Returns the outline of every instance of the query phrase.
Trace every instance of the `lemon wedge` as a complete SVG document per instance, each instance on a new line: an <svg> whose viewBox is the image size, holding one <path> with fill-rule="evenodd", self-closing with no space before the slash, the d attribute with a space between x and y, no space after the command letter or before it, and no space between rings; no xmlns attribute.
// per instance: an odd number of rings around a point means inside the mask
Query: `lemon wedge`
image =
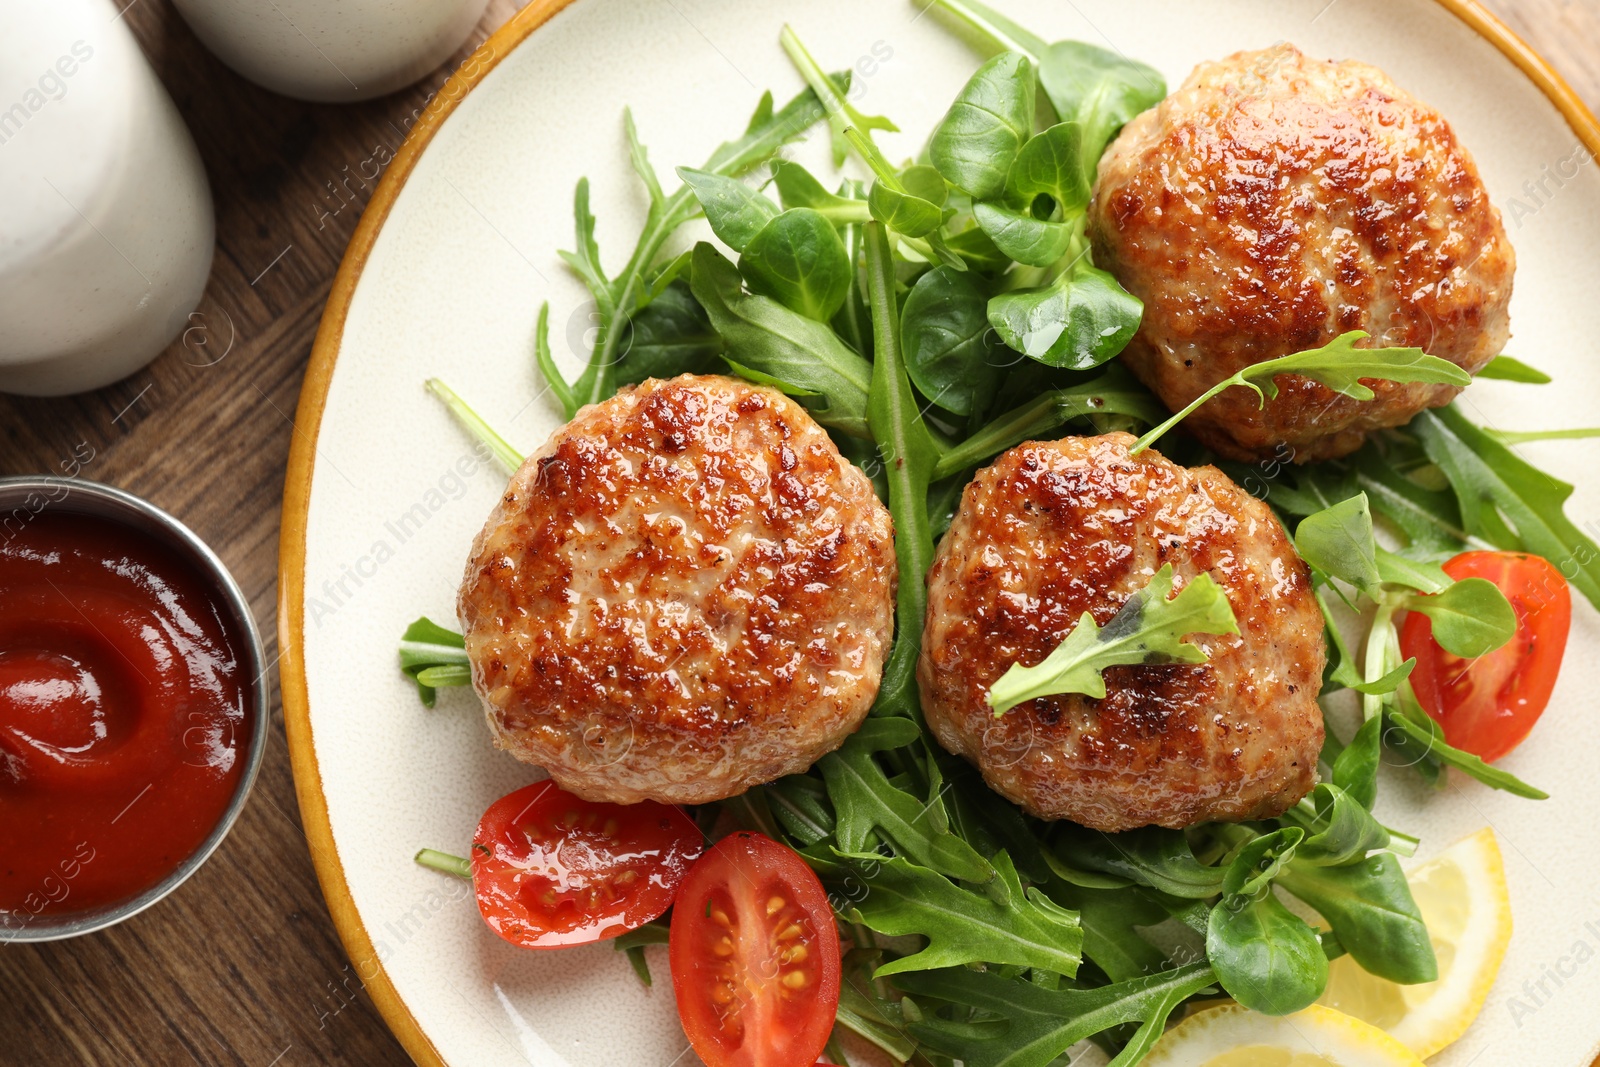
<svg viewBox="0 0 1600 1067"><path fill-rule="evenodd" d="M1384 1029L1422 1059L1431 1056L1460 1037L1479 1013L1500 968L1512 931L1512 918L1502 857L1492 830L1485 828L1410 871L1407 878L1432 940L1440 976L1436 982L1401 986L1371 975L1346 955L1331 963L1329 981L1320 1003Z"/></svg>
<svg viewBox="0 0 1600 1067"><path fill-rule="evenodd" d="M1422 1061L1409 1049L1378 1028L1334 1010L1315 1004L1297 1013L1280 1017L1262 1015L1232 1003L1193 1014L1159 1040L1143 1063L1143 1067L1422 1067Z"/></svg>

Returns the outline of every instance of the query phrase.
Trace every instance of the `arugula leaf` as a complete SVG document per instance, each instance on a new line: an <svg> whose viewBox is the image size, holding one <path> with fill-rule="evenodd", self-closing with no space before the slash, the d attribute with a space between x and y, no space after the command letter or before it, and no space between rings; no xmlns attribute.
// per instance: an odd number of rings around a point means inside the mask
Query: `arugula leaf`
<svg viewBox="0 0 1600 1067"><path fill-rule="evenodd" d="M835 817L827 798L826 786L808 774L789 775L759 788L764 795L768 809L783 829L803 847L814 846L832 837L835 830Z"/></svg>
<svg viewBox="0 0 1600 1067"><path fill-rule="evenodd" d="M881 1001L870 993L864 982L858 986L855 974L848 971L841 982L839 1004L835 1014L837 1023L880 1048L897 1063L905 1063L917 1052L916 1045L906 1033L896 1004L889 1001ZM841 1056L837 1062L845 1062Z"/></svg>
<svg viewBox="0 0 1600 1067"><path fill-rule="evenodd" d="M937 7L957 17L987 40L998 50L1020 52L1037 63L1048 47L1045 41L977 0L932 0L931 7Z"/></svg>
<svg viewBox="0 0 1600 1067"><path fill-rule="evenodd" d="M579 180L574 197L577 251L559 253L585 283L595 301L599 319L596 341L585 370L568 390L577 406L601 401L615 393L617 368L622 364L618 347L628 335L622 324L659 292L657 260L666 241L700 209L692 188L687 183L669 196L663 196L633 129L631 115L625 114L631 157L651 199L640 235L626 266L612 279L605 275L594 236L595 218L590 210L587 178ZM773 155L782 145L800 136L826 114L815 94L807 89L774 113L770 93L764 95L744 135L715 149L700 170L729 178L735 177Z"/></svg>
<svg viewBox="0 0 1600 1067"><path fill-rule="evenodd" d="M863 226L868 300L873 328L874 355L867 418L885 466L900 572L913 577L898 584L896 638L881 683L873 714L905 715L920 721L915 675L927 594L923 577L932 565L933 541L926 499L938 450L914 398L901 351L893 262L886 231L878 222Z"/></svg>
<svg viewBox="0 0 1600 1067"><path fill-rule="evenodd" d="M1416 704L1407 687L1401 690L1402 700L1400 706L1388 709L1384 721L1432 761L1455 767L1487 786L1529 799L1548 799L1549 794L1529 784L1507 771L1490 765L1477 756L1449 745L1445 739L1442 728Z"/></svg>
<svg viewBox="0 0 1600 1067"><path fill-rule="evenodd" d="M1407 382L1425 382L1465 386L1471 383L1471 376L1454 364L1414 348L1357 348L1356 344L1369 336L1360 330L1345 333L1322 347L1268 360L1246 367L1208 389L1173 417L1140 438L1132 450L1135 454L1150 446L1158 437L1213 397L1231 387L1242 386L1255 391L1261 404L1277 396L1276 375L1294 374L1313 380L1340 394L1361 401L1373 399L1374 392L1361 382L1363 378Z"/></svg>
<svg viewBox="0 0 1600 1067"><path fill-rule="evenodd" d="M944 265L925 272L912 287L901 310L900 335L907 372L919 391L937 406L956 415L973 416L986 410L998 389L1003 369L999 356L1003 351L992 339L986 312L987 298L968 272L958 272Z"/></svg>
<svg viewBox="0 0 1600 1067"><path fill-rule="evenodd" d="M1404 985L1437 980L1438 972L1429 933L1395 855L1382 851L1345 865L1319 865L1294 862L1277 877L1277 884L1315 909L1332 927L1346 951L1370 973Z"/></svg>
<svg viewBox="0 0 1600 1067"><path fill-rule="evenodd" d="M1137 331L1144 304L1124 290L1112 275L1091 265L1085 257L1044 287L1008 291L992 298L988 305L988 319L1006 345L1044 364L1075 370L1090 370L1104 363L1122 351Z"/></svg>
<svg viewBox="0 0 1600 1067"><path fill-rule="evenodd" d="M425 706L435 707L436 688L442 685L470 685L470 666L463 635L438 625L425 617L420 617L406 628L399 646L399 659L401 670L416 682L420 699ZM428 671L431 679L426 683L419 676ZM441 677L437 670L441 668L453 668ZM466 676L459 681L453 680L463 672Z"/></svg>
<svg viewBox="0 0 1600 1067"><path fill-rule="evenodd" d="M833 320L834 329L850 347L870 360L872 355L871 324L864 291L856 265L864 260L862 225L871 218L862 203L864 217L857 223L848 224L846 232L849 259L855 281L850 288L843 306ZM847 181L844 188L849 189L852 185Z"/></svg>
<svg viewBox="0 0 1600 1067"><path fill-rule="evenodd" d="M622 360L616 374L618 385L635 384L649 378L667 379L685 373L704 374L717 372L724 345L704 310L694 297L687 282L680 279L670 283L646 306L627 319Z"/></svg>
<svg viewBox="0 0 1600 1067"><path fill-rule="evenodd" d="M1368 499L1365 493L1359 493L1301 520L1294 535L1296 550L1305 561L1324 575L1345 581L1364 591L1375 593L1380 580L1376 555L1377 551Z"/></svg>
<svg viewBox="0 0 1600 1067"><path fill-rule="evenodd" d="M997 716L1023 702L1046 695L1080 693L1099 699L1106 695L1102 671L1113 665L1198 664L1209 659L1203 648L1183 640L1186 636L1198 633L1217 635L1238 633L1237 623L1227 597L1207 573L1198 574L1173 599L1167 599L1175 582L1171 563L1164 565L1143 589L1133 593L1103 629L1087 610L1061 644L1040 663L1029 668L1014 663L991 688L987 699Z"/></svg>
<svg viewBox="0 0 1600 1067"><path fill-rule="evenodd" d="M743 365L724 355L724 361L734 374L754 384L773 387L788 396L796 398L821 397L821 393L814 389L810 389L792 382Z"/></svg>
<svg viewBox="0 0 1600 1067"><path fill-rule="evenodd" d="M1050 850L1071 866L1118 876L1181 899L1199 900L1213 897L1222 890L1224 871L1198 862L1183 832L1152 827L1111 834L1065 822L1054 825L1049 841Z"/></svg>
<svg viewBox="0 0 1600 1067"><path fill-rule="evenodd" d="M1073 419L1099 420L1101 416L1123 416L1151 425L1165 415L1165 409L1132 376L1120 363L1107 365L1099 376L1075 386L1045 391L1035 399L992 419L976 432L941 455L933 473L935 480L961 473L1022 442L1041 438L1059 426Z"/></svg>
<svg viewBox="0 0 1600 1067"><path fill-rule="evenodd" d="M1484 379L1498 379L1533 384L1547 384L1553 380L1549 375L1515 358L1503 354L1495 357L1484 367L1478 371L1476 377Z"/></svg>
<svg viewBox="0 0 1600 1067"><path fill-rule="evenodd" d="M596 220L589 206L589 186L587 177L582 177L576 185L574 195L575 239L576 251L560 250L558 254L584 282L599 306L604 319L608 319L615 313L615 294L601 264L599 250L594 235Z"/></svg>
<svg viewBox="0 0 1600 1067"><path fill-rule="evenodd" d="M785 209L804 207L812 209L837 224L859 224L870 220L870 213L864 201L831 193L804 167L792 161L779 159L774 161L772 167L773 181Z"/></svg>
<svg viewBox="0 0 1600 1067"><path fill-rule="evenodd" d="M948 182L977 199L997 196L1005 189L1008 171L1033 130L1036 81L1032 63L1019 52L1002 52L983 63L967 82L932 135L928 151L933 164Z"/></svg>
<svg viewBox="0 0 1600 1067"><path fill-rule="evenodd" d="M535 332L535 362L540 372L556 396L569 421L575 414L580 406L571 387L556 366L549 344L549 304L547 300L541 304Z"/></svg>
<svg viewBox="0 0 1600 1067"><path fill-rule="evenodd" d="M1459 507L1452 493L1423 486L1405 475L1381 454L1375 442L1369 442L1354 458L1355 482L1369 497L1373 509L1400 529L1408 540L1410 551L1442 559L1459 551L1474 540L1463 529ZM1490 547L1487 542L1477 541L1477 547Z"/></svg>
<svg viewBox="0 0 1600 1067"><path fill-rule="evenodd" d="M639 979L647 988L652 986L653 982L644 951L645 946L667 944L669 940L669 927L662 922L656 921L639 926L616 937L612 942L614 950L624 952Z"/></svg>
<svg viewBox="0 0 1600 1067"><path fill-rule="evenodd" d="M1438 594L1410 594L1404 601L1405 608L1427 616L1430 620L1433 637L1446 651L1466 659L1476 658L1502 647L1515 635L1518 623L1516 612L1500 589L1487 579L1472 577L1455 581Z"/></svg>
<svg viewBox="0 0 1600 1067"><path fill-rule="evenodd" d="M1075 1043L1125 1024L1138 1024L1137 1030L1111 1065L1115 1067L1133 1067L1161 1035L1169 1015L1188 998L1216 983L1210 967L1203 962L1091 989L1053 989L993 972L957 968L901 975L894 983L909 994L979 1011L995 1021L990 1024L948 1020L929 1015L907 1025L913 1035L934 1051L961 1061L967 1067L1047 1067Z"/></svg>
<svg viewBox="0 0 1600 1067"><path fill-rule="evenodd" d="M971 764L934 746L930 746L941 777L949 781L942 794L948 812L950 828L990 860L1001 850L1007 850L1021 876L1032 883L1043 883L1050 878L1051 870L1045 850L1041 848L1038 832L1017 806L993 791Z"/></svg>
<svg viewBox="0 0 1600 1067"><path fill-rule="evenodd" d="M874 128L896 133L899 128L884 116L865 116L853 106L845 95L848 84L842 87L819 66L789 25L785 24L780 31L780 43L796 68L821 103L832 130L833 160L836 167L843 164L846 151L846 130L855 129L867 136Z"/></svg>
<svg viewBox="0 0 1600 1067"><path fill-rule="evenodd" d="M808 208L792 208L774 217L748 241L738 265L752 292L771 297L804 316L826 324L843 305L856 278L848 253L833 224L818 212Z"/></svg>
<svg viewBox="0 0 1600 1067"><path fill-rule="evenodd" d="M1280 374L1296 374L1312 379L1342 395L1361 401L1373 399L1376 393L1362 382L1363 377L1401 382L1429 382L1463 386L1470 384L1471 376L1457 366L1439 358L1427 355L1421 349L1400 347L1360 348L1357 343L1368 338L1366 332L1357 330L1342 334L1321 348L1296 353L1243 370L1245 383L1270 399L1278 394L1274 378ZM1263 371L1270 363L1276 365L1270 374Z"/></svg>
<svg viewBox="0 0 1600 1067"><path fill-rule="evenodd" d="M803 391L803 401L820 423L854 436L868 436L867 402L873 367L843 343L829 326L799 314L766 296L744 294L738 270L710 244L702 241L694 249L690 287L726 346L726 359Z"/></svg>
<svg viewBox="0 0 1600 1067"><path fill-rule="evenodd" d="M1167 954L1139 934L1136 928L1157 926L1168 918L1167 909L1140 890L1094 888L1058 883L1050 887L1050 895L1060 903L1079 912L1083 938L1082 955L1115 983L1158 972L1167 965Z"/></svg>
<svg viewBox="0 0 1600 1067"><path fill-rule="evenodd" d="M694 193L713 232L720 240L741 254L759 231L779 215L779 211L766 196L737 179L688 167L678 167L677 174Z"/></svg>
<svg viewBox="0 0 1600 1067"><path fill-rule="evenodd" d="M1573 487L1535 468L1450 406L1419 413L1410 426L1430 459L1444 471L1455 495L1465 533L1487 540L1498 548L1533 552L1555 563L1592 604L1600 606L1600 549L1571 522L1562 509Z"/></svg>
<svg viewBox="0 0 1600 1067"><path fill-rule="evenodd" d="M973 963L1033 967L1069 976L1077 973L1083 937L1076 914L1055 903L1036 888L1025 891L1009 858L1003 850L995 855L994 868L1009 894L1010 905L958 886L944 876L899 858L838 855L854 867L866 886L866 894L850 908L852 917L882 935L894 936L920 935L928 940L921 950L883 964L873 977Z"/></svg>
<svg viewBox="0 0 1600 1067"><path fill-rule="evenodd" d="M837 750L817 762L836 816L835 839L841 853L868 854L880 834L901 856L948 877L980 884L994 878L994 867L967 842L939 826L948 824L947 818L932 811L943 804L937 796L931 804L892 785L874 758L875 752L900 748L917 741L921 733L916 723L901 717L872 717Z"/></svg>

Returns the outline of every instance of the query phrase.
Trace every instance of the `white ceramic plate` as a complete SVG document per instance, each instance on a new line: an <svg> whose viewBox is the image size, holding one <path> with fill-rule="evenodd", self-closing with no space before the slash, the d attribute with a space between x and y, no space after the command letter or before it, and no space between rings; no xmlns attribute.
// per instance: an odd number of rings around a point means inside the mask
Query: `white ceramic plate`
<svg viewBox="0 0 1600 1067"><path fill-rule="evenodd" d="M358 973L411 1054L423 1063L665 1067L694 1061L676 1019L663 955L654 956L658 985L647 992L609 944L548 954L513 949L484 928L464 884L413 864L419 845L463 852L483 809L534 773L493 749L473 695L453 690L427 711L394 665L397 636L420 613L448 622L468 544L505 484L421 385L441 375L521 448L532 451L561 420L530 359L537 304L550 300L557 357L572 371L586 342L586 295L555 254L572 243L572 185L590 175L603 255L614 267L629 252L644 202L627 162L620 115L629 104L660 172L698 163L717 142L739 131L763 88L785 100L801 87L776 41L787 18L829 70L869 57L862 108L891 115L911 135L882 138L891 158L911 155L981 57L909 0L663 0L580 0L528 33L561 4L541 1L493 39L445 92L392 169L352 245L324 322L302 404L286 499L284 551L284 691L302 809L325 890ZM1514 44L1466 0L994 0L1042 36L1107 43L1158 66L1175 86L1197 61L1289 39L1317 56L1369 60L1445 113L1476 158L1520 254L1510 351L1557 375L1551 387L1482 381L1464 399L1474 418L1511 429L1600 423L1600 370L1589 349L1600 332L1600 177L1574 126L1594 128L1533 57L1507 58ZM1498 983L1472 1032L1434 1062L1451 1066L1523 1059L1548 1067L1589 1065L1600 1039L1600 850L1591 845L1600 817L1600 720L1589 707L1600 673L1600 617L1582 602L1556 699L1538 730L1504 765L1553 793L1546 803L1519 800L1456 777L1437 795L1396 773L1386 787L1388 821L1423 835L1423 856L1489 823L1506 851L1517 930ZM1569 508L1580 525L1600 521L1600 442L1526 445L1528 458L1579 486ZM816 138L797 157L826 172L825 152Z"/></svg>

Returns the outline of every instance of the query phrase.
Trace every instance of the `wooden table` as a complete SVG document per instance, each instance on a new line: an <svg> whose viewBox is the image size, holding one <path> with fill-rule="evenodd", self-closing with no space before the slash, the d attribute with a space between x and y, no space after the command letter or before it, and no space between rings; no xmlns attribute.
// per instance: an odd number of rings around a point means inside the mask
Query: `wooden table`
<svg viewBox="0 0 1600 1067"><path fill-rule="evenodd" d="M413 88L367 104L335 107L296 103L253 86L210 57L165 0L133 0L127 18L194 133L211 180L217 212L217 259L194 327L144 372L91 395L52 401L0 397L0 475L52 472L83 443L95 453L83 474L143 495L189 524L221 554L248 595L275 661L276 557L283 473L301 378L330 283L378 172L447 71L516 9L515 0L494 0L467 48ZM226 1064L247 1067L310 1064L403 1064L408 1061L364 995L325 910L300 826L279 709L274 707L271 745L251 803L221 849L195 877L164 903L111 930L70 942L0 948L0 1064ZM1600 106L1600 12L1590 0L1486 0L1492 8L1553 62L1592 107Z"/></svg>

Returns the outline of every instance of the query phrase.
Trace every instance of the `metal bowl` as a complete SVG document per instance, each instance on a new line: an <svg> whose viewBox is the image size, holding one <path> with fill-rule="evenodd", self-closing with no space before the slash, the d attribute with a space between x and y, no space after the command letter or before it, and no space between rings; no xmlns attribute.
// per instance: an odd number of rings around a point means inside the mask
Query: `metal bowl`
<svg viewBox="0 0 1600 1067"><path fill-rule="evenodd" d="M0 919L0 943L52 941L74 937L110 927L154 905L188 879L217 849L242 811L255 781L265 753L270 714L267 666L260 631L242 592L222 561L196 534L168 513L127 492L80 478L39 476L0 479L0 528L18 521L19 510L28 518L47 508L53 512L86 515L116 522L147 535L188 562L205 583L222 613L227 631L253 679L246 687L254 720L245 765L227 809L204 842L161 882L128 900L83 911L39 914L14 927Z"/></svg>

